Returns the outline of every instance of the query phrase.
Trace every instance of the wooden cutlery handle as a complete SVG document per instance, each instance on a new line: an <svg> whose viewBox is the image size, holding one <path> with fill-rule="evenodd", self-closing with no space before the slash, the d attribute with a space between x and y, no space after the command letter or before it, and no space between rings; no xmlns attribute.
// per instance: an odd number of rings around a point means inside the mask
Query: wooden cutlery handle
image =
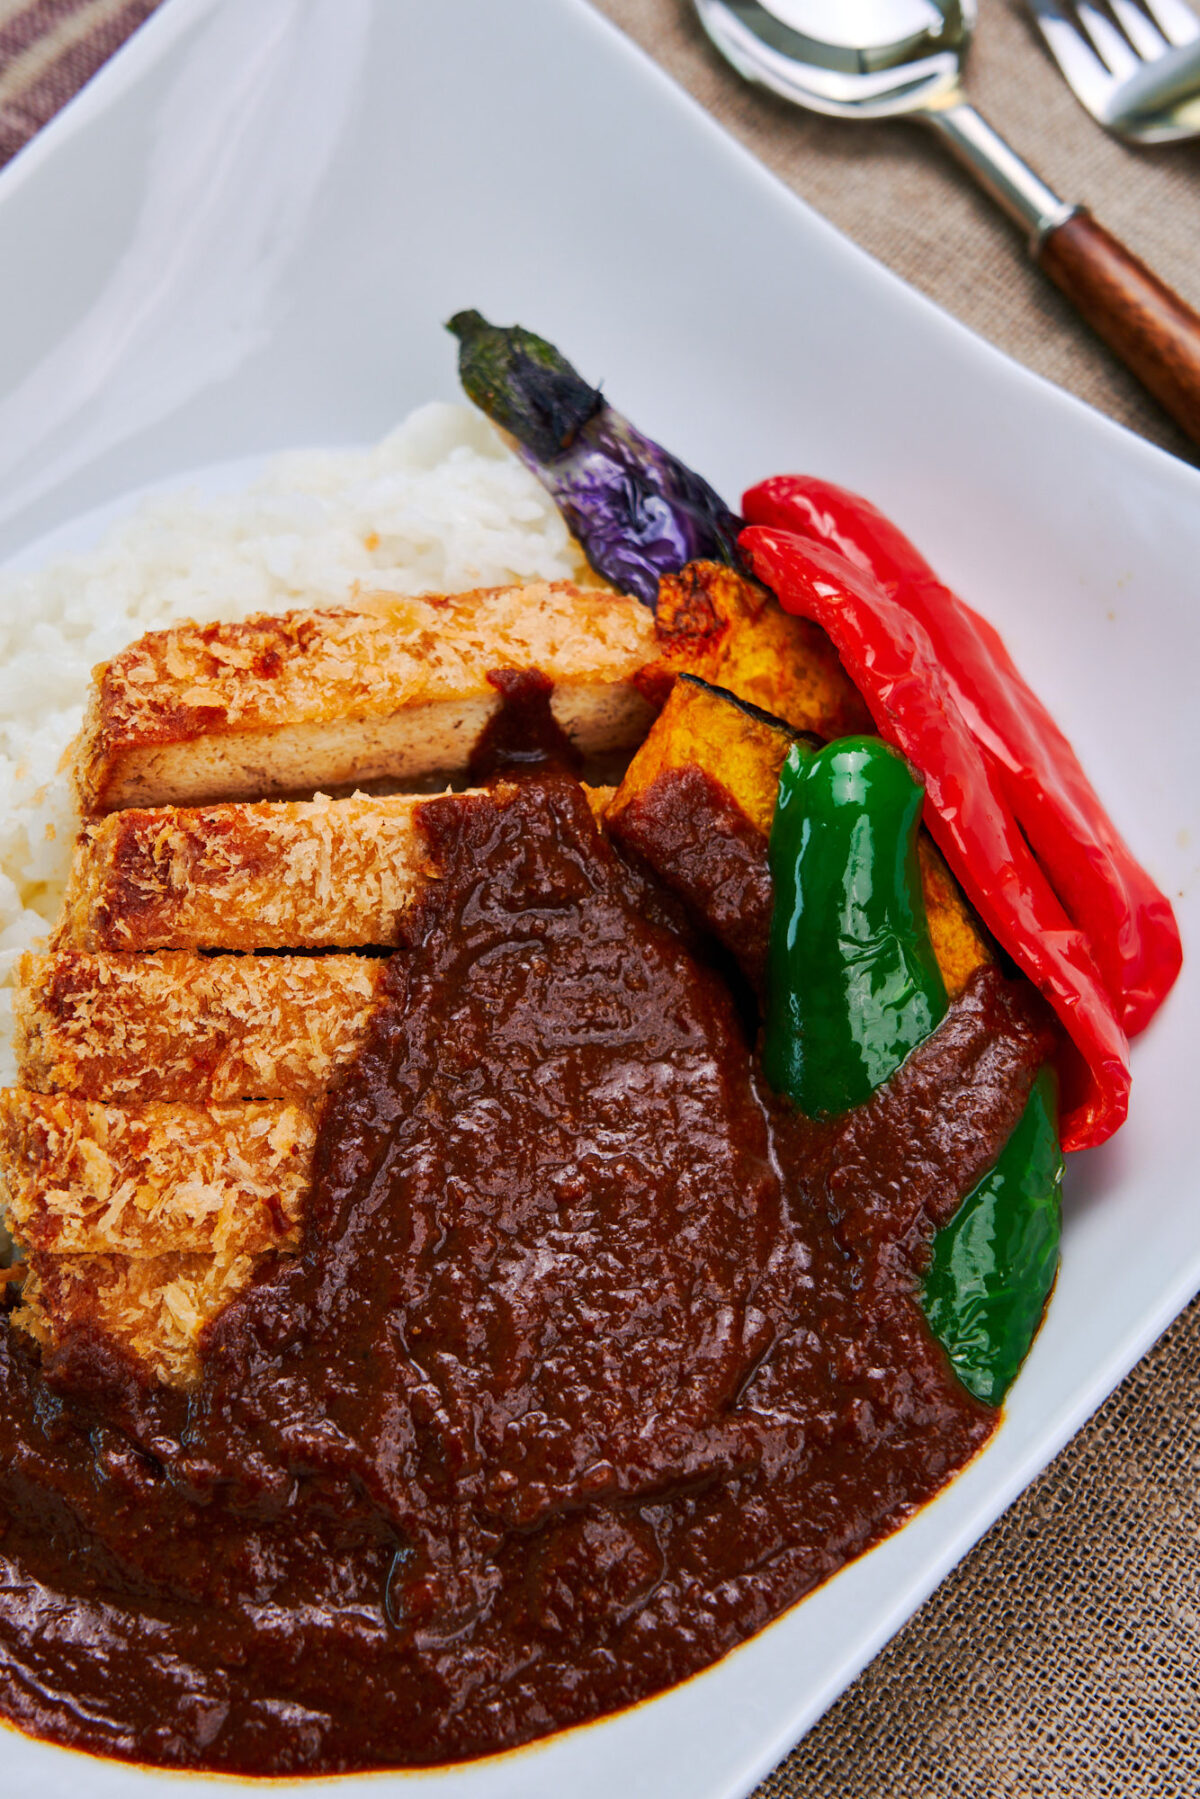
<svg viewBox="0 0 1200 1799"><path fill-rule="evenodd" d="M1200 444L1200 316L1083 208L1046 235L1035 254L1039 264L1098 334L1127 365L1191 437Z"/></svg>

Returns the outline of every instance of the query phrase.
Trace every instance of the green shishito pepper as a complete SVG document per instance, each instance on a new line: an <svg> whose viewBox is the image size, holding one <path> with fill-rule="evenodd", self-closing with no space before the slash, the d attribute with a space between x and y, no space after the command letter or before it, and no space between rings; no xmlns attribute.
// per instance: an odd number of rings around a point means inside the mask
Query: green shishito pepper
<svg viewBox="0 0 1200 1799"><path fill-rule="evenodd" d="M1023 1361L1038 1328L1056 1276L1059 1256L1063 1162L1058 1129L1058 1095L1056 1075L1048 1065L1040 1071L1021 1119L992 1170L968 1194L951 1220L937 1233L922 1296L924 1314L964 1386L987 1404L999 1405Z"/></svg>
<svg viewBox="0 0 1200 1799"><path fill-rule="evenodd" d="M775 898L770 939L763 1065L768 1080L810 1116L836 1115L864 1102L944 1018L949 1005L928 932L916 845L923 791L905 760L878 738L858 737L835 741L815 755L801 743L791 749L783 768L769 851ZM999 1405L1030 1347L1055 1278L1059 1252L1062 1161L1057 1122L1057 1083L1052 1068L1041 1070L1020 1121L997 1161L934 1239L930 1265L920 1298L929 1324L966 1389L988 1404Z"/></svg>
<svg viewBox="0 0 1200 1799"><path fill-rule="evenodd" d="M768 1080L810 1116L840 1113L866 1100L945 1016L949 1001L928 933L916 845L923 790L904 758L876 737L838 739L814 755L798 743L784 762L768 851L775 896L768 960L768 1001L763 1060Z"/></svg>

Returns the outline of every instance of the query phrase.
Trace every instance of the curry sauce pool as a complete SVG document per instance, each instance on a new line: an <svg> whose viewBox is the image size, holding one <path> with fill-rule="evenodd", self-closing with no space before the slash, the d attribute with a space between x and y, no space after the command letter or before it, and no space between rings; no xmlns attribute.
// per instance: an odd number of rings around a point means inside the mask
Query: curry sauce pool
<svg viewBox="0 0 1200 1799"><path fill-rule="evenodd" d="M602 839L578 784L563 775L500 782L469 804L426 801L418 815L441 874L414 914L369 1040L326 1107L301 1255L272 1269L217 1322L192 1394L147 1388L97 1342L43 1368L20 1334L0 1328L0 1679L5 1713L23 1728L92 1750L179 1766L274 1774L436 1763L494 1751L642 1698L711 1662L903 1519L983 1443L997 1415L965 1394L928 1331L916 1296L934 1228L990 1166L1015 1127L1048 1044L1041 1007L1030 991L984 969L888 1084L847 1117L815 1127L769 1096L727 988Z"/></svg>

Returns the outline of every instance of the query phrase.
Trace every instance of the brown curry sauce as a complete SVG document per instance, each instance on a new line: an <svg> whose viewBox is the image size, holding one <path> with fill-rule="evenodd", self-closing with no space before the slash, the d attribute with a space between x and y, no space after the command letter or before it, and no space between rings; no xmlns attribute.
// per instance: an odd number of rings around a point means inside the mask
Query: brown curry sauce
<svg viewBox="0 0 1200 1799"><path fill-rule="evenodd" d="M412 916L366 1045L326 1104L301 1254L271 1266L210 1330L200 1386L188 1395L147 1386L99 1342L77 1342L47 1362L0 1318L0 1706L23 1729L96 1752L183 1767L270 1774L439 1763L496 1751L639 1700L711 1663L895 1526L973 1455L996 1421L957 1384L914 1299L931 1233L991 1163L1016 1122L1048 1039L1033 992L987 968L885 1088L846 1118L816 1127L764 1090L746 1021L715 961L603 838L575 779L540 768L473 798L429 799L418 814L440 874Z"/></svg>

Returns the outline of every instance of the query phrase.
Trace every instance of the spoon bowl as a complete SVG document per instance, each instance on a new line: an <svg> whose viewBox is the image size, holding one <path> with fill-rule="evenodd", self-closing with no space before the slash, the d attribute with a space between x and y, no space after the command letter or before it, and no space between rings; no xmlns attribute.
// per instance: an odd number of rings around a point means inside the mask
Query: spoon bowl
<svg viewBox="0 0 1200 1799"><path fill-rule="evenodd" d="M811 0L695 0L702 25L718 49L744 77L797 104L829 115L886 118L924 111L960 96L961 71L975 24L975 0Z"/></svg>
<svg viewBox="0 0 1200 1799"><path fill-rule="evenodd" d="M961 77L976 18L975 0L694 0L701 23L718 50L743 77L804 108L839 117L870 119L910 117L935 126L958 158L1036 244L1075 211L1060 200L965 101Z"/></svg>

